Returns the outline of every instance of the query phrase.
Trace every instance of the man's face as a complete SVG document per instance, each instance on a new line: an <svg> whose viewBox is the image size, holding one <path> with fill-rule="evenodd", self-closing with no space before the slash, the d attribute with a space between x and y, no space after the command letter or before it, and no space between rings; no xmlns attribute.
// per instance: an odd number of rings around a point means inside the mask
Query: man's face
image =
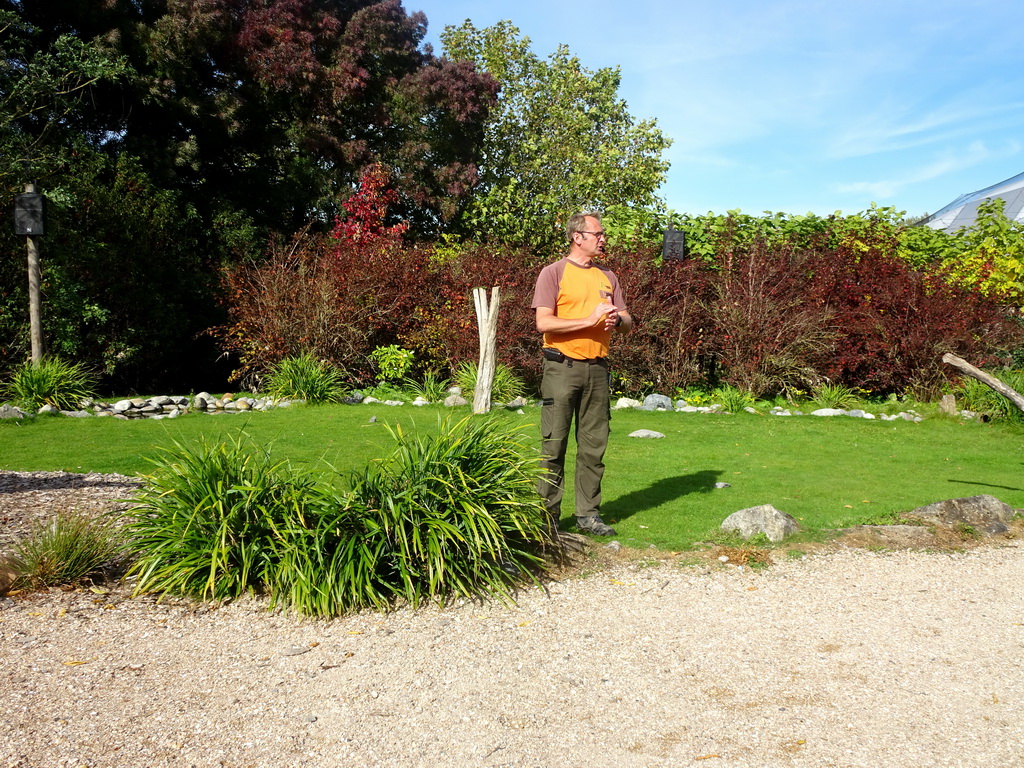
<svg viewBox="0 0 1024 768"><path fill-rule="evenodd" d="M581 255L588 256L592 258L604 254L606 241L603 229L600 223L596 218L590 217L586 217L586 232L579 232L574 235L574 240Z"/></svg>

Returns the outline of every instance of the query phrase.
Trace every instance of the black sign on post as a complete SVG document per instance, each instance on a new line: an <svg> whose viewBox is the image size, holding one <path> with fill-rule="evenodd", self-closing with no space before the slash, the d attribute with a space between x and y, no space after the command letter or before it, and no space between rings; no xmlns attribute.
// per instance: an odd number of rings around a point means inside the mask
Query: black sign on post
<svg viewBox="0 0 1024 768"><path fill-rule="evenodd" d="M664 232L663 247L663 259L681 259L685 258L685 232L677 230L670 224L669 229Z"/></svg>
<svg viewBox="0 0 1024 768"><path fill-rule="evenodd" d="M44 218L44 199L42 194L36 193L26 193L15 196L15 235L37 236L45 234Z"/></svg>

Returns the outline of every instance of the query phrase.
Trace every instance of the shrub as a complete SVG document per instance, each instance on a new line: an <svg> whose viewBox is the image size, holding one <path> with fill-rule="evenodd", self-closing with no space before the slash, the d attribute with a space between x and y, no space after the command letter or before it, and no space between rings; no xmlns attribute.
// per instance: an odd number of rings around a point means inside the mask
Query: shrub
<svg viewBox="0 0 1024 768"><path fill-rule="evenodd" d="M122 552L122 538L112 521L106 518L91 517L79 512L71 511L35 525L25 540L16 544L12 555L8 557L7 564L14 575L14 584L34 587L55 586L78 583L117 562Z"/></svg>
<svg viewBox="0 0 1024 768"><path fill-rule="evenodd" d="M817 362L828 356L839 334L829 303L806 301L808 273L814 270L808 255L781 244L771 249L763 238L759 238L750 247L728 254L729 267L715 275L713 299L706 308L715 331L712 346L722 367L721 378L734 386L758 396L781 394L789 395L812 386L822 379Z"/></svg>
<svg viewBox="0 0 1024 768"><path fill-rule="evenodd" d="M0 390L0 394L26 410L35 410L44 405L51 405L61 410L77 409L82 399L92 397L97 378L81 365L53 357L45 358L37 364L26 362L14 370L11 378Z"/></svg>
<svg viewBox="0 0 1024 768"><path fill-rule="evenodd" d="M525 439L491 419L469 417L457 422L443 421L436 436L418 437L393 430L397 445L388 460L355 476L350 503L365 523L361 556L373 556L375 568L361 567L360 571L375 582L349 592L374 597L371 602L395 595L415 605L428 600L442 603L454 597L511 597L511 585L541 563L536 547L544 541L546 514L535 488L540 469L535 451L528 448Z"/></svg>
<svg viewBox="0 0 1024 768"><path fill-rule="evenodd" d="M516 582L532 576L542 561L538 551L545 542L545 514L535 489L539 467L536 454L517 434L488 419L466 419L457 423L443 422L436 436L418 437L393 431L398 446L384 462L376 462L352 475L350 492L318 483L280 463L272 463L266 451L237 439L230 443L201 443L195 448L176 447L165 454L135 500L127 530L136 559L129 572L138 577L136 592L172 593L207 599L230 599L248 592L264 594L276 605L309 615L331 616L364 608L386 609L402 599L413 605L465 596L510 598Z"/></svg>
<svg viewBox="0 0 1024 768"><path fill-rule="evenodd" d="M175 449L166 449L162 459L153 460L157 468L135 499L126 530L137 556L129 571L138 577L135 592L171 593L218 600L234 598L249 592L262 592L275 578L275 541L317 523L313 516L321 492L310 477L293 474L286 463L272 463L266 450L236 438L232 443L215 443L202 439L194 449L175 443Z"/></svg>
<svg viewBox="0 0 1024 768"><path fill-rule="evenodd" d="M414 354L410 350L404 349L395 344L375 348L370 357L376 368L382 381L395 382L403 380L413 364Z"/></svg>
<svg viewBox="0 0 1024 768"><path fill-rule="evenodd" d="M344 387L341 374L333 365L316 359L313 355L307 353L296 357L285 358L273 366L267 377L265 389L268 394L277 398L299 398L313 404L340 402L344 395Z"/></svg>

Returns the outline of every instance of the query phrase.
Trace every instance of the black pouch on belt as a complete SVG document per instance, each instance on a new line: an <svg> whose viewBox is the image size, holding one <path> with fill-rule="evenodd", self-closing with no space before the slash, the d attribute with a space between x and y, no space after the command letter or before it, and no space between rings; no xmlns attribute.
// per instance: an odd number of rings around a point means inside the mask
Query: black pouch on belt
<svg viewBox="0 0 1024 768"><path fill-rule="evenodd" d="M542 351L543 356L545 359L560 363L566 361L566 356L557 349L549 347L544 347Z"/></svg>

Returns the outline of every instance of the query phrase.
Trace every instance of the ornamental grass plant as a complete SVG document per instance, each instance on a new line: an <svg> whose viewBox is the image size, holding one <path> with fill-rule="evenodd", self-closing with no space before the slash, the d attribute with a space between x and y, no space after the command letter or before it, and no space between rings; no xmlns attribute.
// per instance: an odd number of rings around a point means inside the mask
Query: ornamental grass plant
<svg viewBox="0 0 1024 768"><path fill-rule="evenodd" d="M191 447L177 443L162 452L162 458L153 460L156 468L135 498L126 530L135 558L128 575L136 578L135 593L166 593L216 600L233 599L247 593L264 592L276 569L275 542L315 524L317 488L311 478L292 472L286 461L273 462L267 450L239 436L230 441L201 440Z"/></svg>
<svg viewBox="0 0 1024 768"><path fill-rule="evenodd" d="M538 467L527 442L496 420L467 418L454 423L444 420L431 435L410 435L397 428L389 431L396 444L389 457L348 474L348 491L324 477L295 471L287 462L273 462L266 450L241 438L228 442L200 441L194 448L179 444L164 453L136 500L127 529L136 559L128 573L137 579L135 592L183 595L215 600L232 599L247 593L267 595L272 604L306 615L331 616L365 608L386 609L398 603L446 602L458 597L510 598L518 582L536 578L546 535L543 510L535 490Z"/></svg>
<svg viewBox="0 0 1024 768"><path fill-rule="evenodd" d="M495 368L491 392L491 400L495 403L506 403L526 394L526 386L522 379L510 368L504 364L498 363ZM478 376L478 363L474 361L465 361L456 368L454 378L457 386L461 388L463 397L472 402Z"/></svg>
<svg viewBox="0 0 1024 768"><path fill-rule="evenodd" d="M83 366L77 363L68 362L56 357L48 357L37 363L29 361L14 369L11 378L0 386L0 399L5 399L26 410L34 411L45 405L50 405L60 410L72 410L78 408L82 400L93 396L97 378Z"/></svg>
<svg viewBox="0 0 1024 768"><path fill-rule="evenodd" d="M16 544L11 555L6 559L5 566L14 574L14 587L25 586L34 588L77 584L117 564L122 554L122 537L114 522L108 518L91 516L72 510L54 516L48 520L36 523L26 538Z"/></svg>
<svg viewBox="0 0 1024 768"><path fill-rule="evenodd" d="M442 603L454 597L511 597L514 582L531 578L543 562L538 552L545 542L545 511L536 490L539 468L534 451L525 436L493 419L466 418L457 421L443 420L435 435L406 434L400 427L389 429L397 444L392 454L380 465L370 465L354 476L350 503L384 544L373 551L381 558L377 572L383 577L382 594L392 593L415 606L427 600Z"/></svg>
<svg viewBox="0 0 1024 768"><path fill-rule="evenodd" d="M335 366L319 360L310 353L283 359L274 366L268 374L265 389L268 394L276 398L302 399L308 403L315 404L340 402L344 395L344 385L341 374Z"/></svg>

